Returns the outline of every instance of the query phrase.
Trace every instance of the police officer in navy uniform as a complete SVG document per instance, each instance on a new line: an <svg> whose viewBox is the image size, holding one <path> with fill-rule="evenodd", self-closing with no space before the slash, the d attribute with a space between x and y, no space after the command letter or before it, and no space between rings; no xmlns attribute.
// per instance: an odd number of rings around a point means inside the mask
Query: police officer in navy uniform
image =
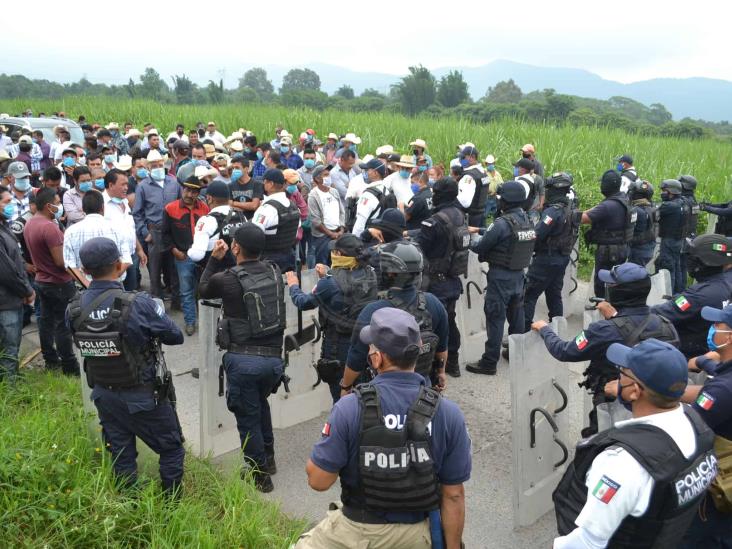
<svg viewBox="0 0 732 549"><path fill-rule="evenodd" d="M678 331L681 341L680 349L688 359L703 354L707 348L707 335L710 324L700 316L701 310L706 306L721 308L732 298L732 240L717 234L699 235L686 249L688 270L696 282L682 292L674 294L671 299L662 304L653 307L654 312L663 316L672 322Z"/></svg>
<svg viewBox="0 0 732 549"><path fill-rule="evenodd" d="M696 178L691 175L680 175L678 179L682 187L682 198L685 202L687 206L687 216L683 236L685 242L696 238L698 230L698 222L699 214L701 210L700 205L696 200L695 193L698 183ZM688 269L686 263L686 256L683 252L680 259L682 277L685 287L688 277ZM686 250L683 246L682 252Z"/></svg>
<svg viewBox="0 0 732 549"><path fill-rule="evenodd" d="M672 324L661 316L652 313L646 303L651 287L651 281L646 268L629 262L617 266L610 270L599 270L598 277L607 287L608 299L597 306L604 319L592 323L572 340L563 341L545 321L534 322L530 328L539 332L550 354L560 362L581 362L589 359L589 365L584 373L585 379L582 384L593 396L593 409L590 413L589 427L582 432L584 436L597 433L598 427L596 407L606 402L605 387L608 382L616 379L617 372L613 365L606 360L605 353L610 344L617 342L632 346L645 339L656 338L679 346L679 337Z"/></svg>
<svg viewBox="0 0 732 549"><path fill-rule="evenodd" d="M452 178L442 178L434 184L432 192L433 209L431 217L423 221L419 230L411 234L413 240L423 251L426 264L424 275L423 286L440 300L448 313L449 331L448 351L446 373L454 377L460 377L459 360L460 334L456 322L456 303L462 292L462 284L458 276L467 274L470 237L466 217L457 201L458 185Z"/></svg>
<svg viewBox="0 0 732 549"><path fill-rule="evenodd" d="M387 307L395 307L408 312L414 316L419 326L422 342L415 372L422 374L429 383L440 391L446 387L445 366L447 355L449 330L448 316L444 306L432 293L419 291L424 265L423 257L417 246L407 241L397 241L382 245L378 249L379 266L377 276L381 299L366 305L358 316L353 333L341 384L341 396L352 391L354 385L359 378L364 379L368 366L368 347L359 338L360 328L368 324L376 310Z"/></svg>
<svg viewBox="0 0 732 549"><path fill-rule="evenodd" d="M115 475L128 487L137 481L136 436L159 455L159 469L163 487L166 492L174 495L180 485L183 474L184 450L180 425L170 398L170 389L159 384L167 382L156 371L156 361L160 360L158 342L167 345L178 345L184 342L183 333L166 314L162 304L152 299L147 293L125 292L119 278L125 271L116 242L103 237L96 237L85 242L79 253L84 272L92 277L91 285L70 303L67 309L67 322L82 356L88 384L93 388L91 397L97 409L106 446L112 455Z"/></svg>
<svg viewBox="0 0 732 549"><path fill-rule="evenodd" d="M607 170L601 178L601 191L606 199L582 214L582 223L592 225L585 235L588 244L598 244L595 253L595 266L594 287L595 297L604 298L604 283L599 279L598 274L600 270L607 270L627 260L629 253L629 243L633 237L635 220L636 216L625 193L621 191L621 176L616 170Z"/></svg>
<svg viewBox="0 0 732 549"><path fill-rule="evenodd" d="M492 375L496 374L506 318L509 323L509 334L525 332L523 299L524 289L524 269L529 266L534 249L536 238L534 226L521 206L527 198L524 187L516 181L509 181L500 186L497 192L499 217L485 231L481 239L471 245L471 250L477 254L480 261L485 261L489 263L484 309L486 318L487 336L484 352L479 362L466 365L466 370L474 373Z"/></svg>
<svg viewBox="0 0 732 549"><path fill-rule="evenodd" d="M663 202L658 208L659 224L659 235L661 239L659 254L656 264L658 270L667 269L670 273L673 293L682 292L686 285L686 281L681 270L681 257L684 234L688 220L690 210L687 203L682 197L682 185L678 180L671 179L661 182L661 195Z"/></svg>
<svg viewBox="0 0 732 549"><path fill-rule="evenodd" d="M533 258L527 274L527 282L524 299L524 309L525 331L529 331L534 315L536 303L541 294L545 293L549 319L563 315L562 291L565 272L570 260L570 255L577 239L581 220L581 213L570 205L569 193L573 182L571 174L560 172L547 179L545 186L545 203L540 220L536 227L536 241Z"/></svg>
<svg viewBox="0 0 732 549"><path fill-rule="evenodd" d="M389 306L375 311L369 322L358 334L360 344L367 346L370 365L377 375L371 383L360 386L336 403L306 466L309 485L317 491L326 491L340 476L342 508L330 511L328 516L298 541L295 549L368 547L374 549L412 549L433 547L429 531L444 533L444 548L460 548L464 519L464 483L469 479L471 471L471 443L462 413L457 405L426 386L424 377L414 372L421 345L420 329L412 315ZM433 523L438 507L441 511L441 522Z"/></svg>
<svg viewBox="0 0 732 549"><path fill-rule="evenodd" d="M319 308L319 315L323 338L321 349L321 356L316 366L319 378L328 383L334 404L340 397L341 389L340 384L356 320L364 306L377 299L378 285L375 271L367 262L363 254L364 243L354 235L347 233L329 243L331 254L331 267L329 271L325 265L315 265L320 279L311 293L305 293L300 287L298 279L294 272L287 272L287 282L292 303L300 310L308 310Z"/></svg>
<svg viewBox="0 0 732 549"><path fill-rule="evenodd" d="M714 488L709 491L684 539L682 545L683 549L692 549L698 547L724 547L732 537L732 493L730 489L730 471L732 471L732 304L723 308L703 307L701 314L706 321L712 322L708 334L709 352L704 355L690 359L689 369L706 371L710 375L702 386L694 385L688 386L682 401L691 404L715 434L715 449L719 463L719 479Z"/></svg>
<svg viewBox="0 0 732 549"><path fill-rule="evenodd" d="M559 537L554 540L554 549L585 547L646 547L669 548L677 547L697 511L698 506L715 475L717 462L713 449L713 433L694 409L679 402L687 385L688 375L686 360L678 350L666 342L649 339L632 348L616 343L608 348L607 357L618 369L617 393L621 401L632 408L633 419L619 422L612 428L579 443L574 459L553 494Z"/></svg>
<svg viewBox="0 0 732 549"><path fill-rule="evenodd" d="M637 216L633 237L630 244L630 252L628 260L644 267L651 262L655 249L658 230L658 215L657 210L652 201L654 190L652 185L647 181L637 179L629 185L628 194Z"/></svg>
<svg viewBox="0 0 732 549"><path fill-rule="evenodd" d="M718 217L715 227L715 233L725 236L732 236L732 200L725 203L703 203L699 206L701 210L715 215Z"/></svg>
<svg viewBox="0 0 732 549"><path fill-rule="evenodd" d="M221 239L216 242L199 284L199 295L206 299L222 299L223 315L217 328L217 345L227 351L223 356L223 367L226 374L226 400L228 409L235 415L244 454L244 472L251 469L257 490L268 492L274 489L270 475L275 474L274 441L270 409L267 399L281 379L283 370L282 352L285 324L284 284L278 265L260 258L265 247L265 235L260 228L250 222L244 222L236 231L230 250L238 262L235 267L227 268L223 262L230 247Z"/></svg>

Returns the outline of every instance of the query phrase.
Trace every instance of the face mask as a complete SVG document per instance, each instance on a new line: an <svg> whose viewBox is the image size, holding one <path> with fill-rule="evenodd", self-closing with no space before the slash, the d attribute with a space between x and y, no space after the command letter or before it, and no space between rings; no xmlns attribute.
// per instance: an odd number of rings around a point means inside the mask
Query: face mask
<svg viewBox="0 0 732 549"><path fill-rule="evenodd" d="M350 144L352 145L349 145L348 149L354 152L356 152L356 146L354 144Z"/></svg>
<svg viewBox="0 0 732 549"><path fill-rule="evenodd" d="M619 377L617 381L618 386L617 391L617 395L618 402L622 404L627 410L632 411L632 402L626 400L622 397L622 393L623 389L629 387L630 385L623 386Z"/></svg>
<svg viewBox="0 0 732 549"><path fill-rule="evenodd" d="M239 169L233 169L231 175L231 181L234 182L238 181L242 176L243 175L243 171Z"/></svg>
<svg viewBox="0 0 732 549"><path fill-rule="evenodd" d="M147 178L149 174L148 170L144 168L141 168L137 170L137 177L141 179Z"/></svg>
<svg viewBox="0 0 732 549"><path fill-rule="evenodd" d="M82 182L80 183L79 184L79 191L84 193L89 191L93 188L91 182Z"/></svg>
<svg viewBox="0 0 732 549"><path fill-rule="evenodd" d="M413 155L415 156L419 156L420 154L420 152L418 150L414 149L413 151Z"/></svg>
<svg viewBox="0 0 732 549"><path fill-rule="evenodd" d="M518 167L514 167L513 169L513 173L514 177L518 177L519 175L519 169Z"/></svg>
<svg viewBox="0 0 732 549"><path fill-rule="evenodd" d="M324 178L322 182L323 186L330 188L331 186L331 182L330 178Z"/></svg>
<svg viewBox="0 0 732 549"><path fill-rule="evenodd" d="M36 138L32 138L32 143L37 144L37 140Z"/></svg>
<svg viewBox="0 0 732 549"><path fill-rule="evenodd" d="M364 171L363 173L362 171L362 176L365 183L368 184L370 183L370 179L368 173L368 171Z"/></svg>
<svg viewBox="0 0 732 549"><path fill-rule="evenodd" d="M249 154L251 153L251 149L248 147L244 147L243 151L245 154Z"/></svg>
<svg viewBox="0 0 732 549"><path fill-rule="evenodd" d="M411 171L402 169L399 172L400 177L405 178L405 179L410 177L410 172Z"/></svg>
<svg viewBox="0 0 732 549"><path fill-rule="evenodd" d="M289 194L293 194L298 191L297 185L293 185L288 185L286 189Z"/></svg>
<svg viewBox="0 0 732 549"><path fill-rule="evenodd" d="M257 151L256 154L258 160L262 160L263 158L263 153L261 151Z"/></svg>
<svg viewBox="0 0 732 549"><path fill-rule="evenodd" d="M15 216L17 209L17 207L15 203L11 202L7 204L6 204L3 209L3 216L8 220Z"/></svg>
<svg viewBox="0 0 732 549"><path fill-rule="evenodd" d="M428 168L429 167L425 165L422 165L418 166L418 171L421 172L425 172Z"/></svg>
<svg viewBox="0 0 732 549"><path fill-rule="evenodd" d="M714 337L718 331L713 323L709 329L707 339L707 345L710 351L716 351L726 346L730 343L728 342L721 345L717 345L714 341ZM729 331L725 330L719 330L719 333L729 333Z"/></svg>
<svg viewBox="0 0 732 549"><path fill-rule="evenodd" d="M65 157L62 163L64 167L74 167L76 163L74 159L71 157Z"/></svg>
<svg viewBox="0 0 732 549"><path fill-rule="evenodd" d="M63 204L55 205L55 207L58 209L54 212L54 216L56 220L58 220L63 216L64 210Z"/></svg>
<svg viewBox="0 0 732 549"><path fill-rule="evenodd" d="M491 172L495 171L495 167L494 164L488 164L486 168L487 170L487 171Z"/></svg>
<svg viewBox="0 0 732 549"><path fill-rule="evenodd" d="M464 168L466 168L470 166L469 161L467 158L464 158L460 159L460 165Z"/></svg>
<svg viewBox="0 0 732 549"><path fill-rule="evenodd" d="M281 145L280 150L282 153L286 153L289 152L289 146L282 146Z"/></svg>
<svg viewBox="0 0 732 549"><path fill-rule="evenodd" d="M304 165L307 170L312 169L315 165L315 160L313 159L305 159L304 161Z"/></svg>
<svg viewBox="0 0 732 549"><path fill-rule="evenodd" d="M100 190L103 190L105 186L105 180L102 178L98 179L96 179L94 183L96 188Z"/></svg>
<svg viewBox="0 0 732 549"><path fill-rule="evenodd" d="M616 168L618 172L622 172L624 168L622 164L620 163L619 162L616 166Z"/></svg>
<svg viewBox="0 0 732 549"><path fill-rule="evenodd" d="M122 204L124 200L124 198L115 197L111 197L111 201L116 204Z"/></svg>
<svg viewBox="0 0 732 549"><path fill-rule="evenodd" d="M420 185L415 183L412 183L411 185L411 189L414 194L416 194L420 189Z"/></svg>
<svg viewBox="0 0 732 549"><path fill-rule="evenodd" d="M114 162L115 161L115 157L112 155L105 155L104 157L104 161L106 164L110 164Z"/></svg>
<svg viewBox="0 0 732 549"><path fill-rule="evenodd" d="M134 146L137 143L138 139L133 137L131 137L127 139L128 143L130 146Z"/></svg>
<svg viewBox="0 0 732 549"><path fill-rule="evenodd" d="M661 192L661 199L665 201L670 199L670 193L666 192Z"/></svg>
<svg viewBox="0 0 732 549"><path fill-rule="evenodd" d="M331 264L332 268L354 269L358 267L358 261L356 257L343 256L337 255L333 252L331 252Z"/></svg>
<svg viewBox="0 0 732 549"><path fill-rule="evenodd" d="M25 192L29 190L31 186L29 178L19 178L21 179L16 179L14 184L14 188L20 191Z"/></svg>
<svg viewBox="0 0 732 549"><path fill-rule="evenodd" d="M152 179L159 182L159 181L163 181L165 177L165 169L163 168L153 168L150 173Z"/></svg>
<svg viewBox="0 0 732 549"><path fill-rule="evenodd" d="M435 184L435 180L433 179L429 179L428 182L428 184L430 188Z"/></svg>

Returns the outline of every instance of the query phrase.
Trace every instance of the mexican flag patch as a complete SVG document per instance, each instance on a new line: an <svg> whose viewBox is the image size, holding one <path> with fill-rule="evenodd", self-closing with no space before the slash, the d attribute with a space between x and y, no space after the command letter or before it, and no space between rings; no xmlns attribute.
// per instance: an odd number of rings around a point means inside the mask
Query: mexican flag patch
<svg viewBox="0 0 732 549"><path fill-rule="evenodd" d="M674 300L676 305L681 311L685 311L691 307L691 305L685 297L686 296L680 295Z"/></svg>
<svg viewBox="0 0 732 549"><path fill-rule="evenodd" d="M727 251L727 247L726 244L713 244L712 247L713 250L718 251L725 252Z"/></svg>
<svg viewBox="0 0 732 549"><path fill-rule="evenodd" d="M264 214L259 214L256 219L255 223L262 224L264 224L266 218Z"/></svg>
<svg viewBox="0 0 732 549"><path fill-rule="evenodd" d="M588 341L586 337L585 338L584 330L577 335L575 339L575 343L578 349L582 350L588 345Z"/></svg>
<svg viewBox="0 0 732 549"><path fill-rule="evenodd" d="M322 430L322 435L325 436L329 436L330 432L330 424L327 422L326 421Z"/></svg>
<svg viewBox="0 0 732 549"><path fill-rule="evenodd" d="M606 476L603 476L597 484L592 492L594 496L602 502L608 504L612 499L619 489L620 485Z"/></svg>
<svg viewBox="0 0 732 549"><path fill-rule="evenodd" d="M714 404L715 400L714 398L705 392L702 392L695 401L702 409L708 410L712 408Z"/></svg>
<svg viewBox="0 0 732 549"><path fill-rule="evenodd" d="M547 215L546 217L545 215L544 223L547 225L551 225L553 221L552 217Z"/></svg>

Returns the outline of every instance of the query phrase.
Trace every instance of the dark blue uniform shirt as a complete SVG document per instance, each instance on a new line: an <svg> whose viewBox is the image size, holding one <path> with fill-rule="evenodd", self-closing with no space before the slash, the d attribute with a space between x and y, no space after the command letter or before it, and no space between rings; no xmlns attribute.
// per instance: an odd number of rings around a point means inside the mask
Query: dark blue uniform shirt
<svg viewBox="0 0 732 549"><path fill-rule="evenodd" d="M620 230L625 227L626 217L625 208L617 200L609 199L613 197L608 197L587 212L587 214L591 221L593 227L597 227L611 231Z"/></svg>
<svg viewBox="0 0 732 549"><path fill-rule="evenodd" d="M535 231L537 240L535 248L537 253L546 253L546 248L543 243L550 237L555 237L560 235L563 231L566 217L563 204L551 204L542 211L540 222L536 224Z"/></svg>
<svg viewBox="0 0 732 549"><path fill-rule="evenodd" d="M714 376L707 379L693 407L716 434L732 441L732 361L717 364L714 370Z"/></svg>
<svg viewBox="0 0 732 549"><path fill-rule="evenodd" d="M659 236L663 238L681 238L683 233L684 213L685 203L680 197L669 200L664 200L660 205L658 209L659 221Z"/></svg>
<svg viewBox="0 0 732 549"><path fill-rule="evenodd" d="M505 247L507 252L510 247L513 233L509 222L499 216L485 231L482 237L478 242L471 244L470 250L477 254L480 262L485 262L488 260L488 253L495 248ZM527 214L519 206L505 211L500 215L505 215L511 213L516 213L520 216L527 217ZM491 270L506 270L495 265Z"/></svg>

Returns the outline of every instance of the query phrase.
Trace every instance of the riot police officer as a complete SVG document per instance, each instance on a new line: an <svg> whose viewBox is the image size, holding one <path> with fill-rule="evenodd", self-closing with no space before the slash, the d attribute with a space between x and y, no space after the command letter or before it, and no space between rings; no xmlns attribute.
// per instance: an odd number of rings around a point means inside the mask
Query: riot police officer
<svg viewBox="0 0 732 549"><path fill-rule="evenodd" d="M488 198L488 193L490 181L484 169L481 165L478 150L473 145L469 145L460 150L460 164L462 168L462 174L459 178L458 186L459 190L458 200L469 217L469 226L474 227L485 227L485 208Z"/></svg>
<svg viewBox="0 0 732 549"><path fill-rule="evenodd" d="M659 235L661 239L659 254L657 265L658 270L666 269L670 272L673 292L677 293L682 291L686 285L681 269L681 256L684 231L688 221L688 204L681 198L682 188L681 184L678 180L670 179L661 182L661 196L663 201L658 210L659 222Z"/></svg>
<svg viewBox="0 0 732 549"><path fill-rule="evenodd" d="M137 481L136 436L159 455L159 467L163 488L173 495L181 483L185 453L180 426L174 407L175 398L169 373L165 369L159 344L178 345L185 341L182 332L166 314L162 303L156 302L146 293L126 292L118 279L125 271L116 242L103 237L96 237L85 242L79 253L84 272L92 277L91 285L70 303L67 309L67 322L82 356L88 384L93 388L91 397L97 409L106 446L112 455L115 475L128 487Z"/></svg>
<svg viewBox="0 0 732 549"><path fill-rule="evenodd" d="M618 264L625 262L629 254L629 243L633 237L636 215L629 202L627 195L621 191L621 176L616 170L607 170L601 178L601 191L606 199L582 214L582 223L592 225L590 230L585 235L588 244L596 244L597 248L594 255L595 261L594 292L596 297L603 298L604 284L599 278L598 274L600 270L607 270Z"/></svg>
<svg viewBox="0 0 732 549"><path fill-rule="evenodd" d="M703 211L717 215L718 217L715 227L715 233L725 236L732 236L732 201L725 203L718 203L714 204L702 203L699 208Z"/></svg>
<svg viewBox="0 0 732 549"><path fill-rule="evenodd" d="M682 186L682 198L686 204L686 210L687 216L683 234L684 242L688 239L692 240L697 236L698 226L698 218L701 210L695 196L695 191L698 184L697 179L691 175L681 175L678 179ZM685 287L688 277L688 269L686 263L686 255L683 253L684 249L682 246L682 252L680 260L682 277Z"/></svg>
<svg viewBox="0 0 732 549"><path fill-rule="evenodd" d="M528 271L524 300L525 331L529 331L534 315L536 302L541 294L545 293L549 319L563 315L562 291L565 271L569 263L571 253L578 236L582 213L572 207L568 194L573 182L572 175L560 172L547 179L545 186L546 199L540 221L536 226L536 242L534 250L534 256Z"/></svg>
<svg viewBox="0 0 732 549"><path fill-rule="evenodd" d="M336 403L306 466L309 486L318 491L326 491L340 476L342 508L330 511L327 518L301 537L295 549L367 546L376 549L427 549L442 544L430 539L430 530L443 533L446 547L460 547L464 520L464 482L469 479L471 471L471 445L462 412L456 405L425 385L425 379L414 371L423 341L420 337L420 328L411 314L388 306L375 311L368 324L356 334L361 344L368 347L368 358L376 376L371 383L359 386ZM442 513L441 521L432 522L439 507Z"/></svg>
<svg viewBox="0 0 732 549"><path fill-rule="evenodd" d="M687 384L688 374L686 361L681 353L670 344L651 338L632 348L616 343L608 347L607 358L618 370L617 390L619 399L631 406L633 418L578 444L574 459L553 494L560 537L554 540L554 548L593 547L676 547L697 511L698 506L714 477L717 462L713 450L713 433L694 409L679 403Z"/></svg>
<svg viewBox="0 0 732 549"><path fill-rule="evenodd" d="M629 262L614 267L610 270L600 270L598 275L607 288L603 293L607 293L608 299L597 307L605 319L591 323L572 340L564 341L543 321L534 322L530 328L539 332L550 354L560 362L574 362L591 361L584 373L585 378L582 384L593 396L593 409L590 413L589 428L583 430L583 437L598 432L597 406L606 403L605 386L608 382L617 378L617 371L604 355L611 343L617 342L632 346L645 339L654 338L679 346L679 337L672 324L660 315L652 313L646 303L651 287L651 281L646 268Z"/></svg>
<svg viewBox="0 0 732 549"><path fill-rule="evenodd" d="M419 326L422 342L415 372L422 374L429 383L440 391L445 388L446 380L444 371L447 355L449 330L448 325L448 316L444 306L432 293L419 291L424 264L423 256L417 246L407 241L396 241L378 247L379 268L377 270L377 279L382 298L365 306L358 316L352 337L345 370L341 383L342 395L351 391L359 375L363 378L368 366L368 346L362 343L358 336L360 328L368 324L376 310L387 307L394 307L410 313L416 320Z"/></svg>
<svg viewBox="0 0 732 549"><path fill-rule="evenodd" d="M377 299L377 280L375 271L367 262L363 254L363 243L354 235L347 233L329 243L331 254L331 269L327 271L325 265L317 265L316 270L321 278L311 293L304 293L294 272L287 272L287 282L292 303L300 310L309 310L318 307L323 337L321 356L316 365L319 379L328 383L334 404L339 398L341 390L340 385L356 320L364 306Z"/></svg>
<svg viewBox="0 0 732 549"><path fill-rule="evenodd" d="M459 360L460 334L456 322L456 303L462 291L462 285L458 276L467 274L470 237L466 216L457 201L458 185L452 178L442 178L434 184L432 192L433 209L432 216L422 222L420 230L414 234L413 239L423 252L426 264L424 274L423 287L437 297L445 307L448 315L449 329L448 351L446 373L454 377L460 377Z"/></svg>
<svg viewBox="0 0 732 549"><path fill-rule="evenodd" d="M199 292L202 298L222 298L223 314L217 329L217 345L227 351L223 356L223 368L226 373L226 406L235 415L244 454L244 471L251 470L257 490L268 492L274 489L270 475L276 473L274 454L274 438L269 404L267 399L281 379L283 370L282 352L285 322L284 285L279 267L274 263L261 259L267 239L261 229L251 222L245 222L237 229L231 246L237 265L227 269L222 262L229 247L222 239L216 242L199 285Z"/></svg>
<svg viewBox="0 0 732 549"><path fill-rule="evenodd" d="M481 239L471 245L470 250L477 254L480 261L487 261L489 265L485 295L484 312L486 317L487 337L484 352L479 362L468 364L465 370L479 374L496 375L496 366L499 358L506 319L509 323L509 334L523 333L525 329L523 300L524 282L524 269L529 266L534 249L536 234L534 226L521 206L527 198L524 187L516 181L509 181L499 187L498 198L498 217L485 231Z"/></svg>
<svg viewBox="0 0 732 549"><path fill-rule="evenodd" d="M652 198L654 190L652 185L647 181L637 179L629 185L628 194L637 216L634 232L630 245L629 261L645 267L651 262L655 250L658 227L658 213L652 202Z"/></svg>
<svg viewBox="0 0 732 549"><path fill-rule="evenodd" d="M711 324L700 317L700 311L706 306L721 308L732 296L732 240L718 234L700 235L690 243L686 250L689 272L696 282L682 292L674 294L671 299L660 305L653 307L654 312L663 316L672 322L676 328L681 339L680 349L688 359L703 354L707 348L707 334Z"/></svg>

